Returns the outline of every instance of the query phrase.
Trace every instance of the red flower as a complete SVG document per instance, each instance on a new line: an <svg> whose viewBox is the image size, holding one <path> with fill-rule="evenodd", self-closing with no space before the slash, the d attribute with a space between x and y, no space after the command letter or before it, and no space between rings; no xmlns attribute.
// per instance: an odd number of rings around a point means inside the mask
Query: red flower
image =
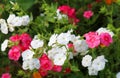
<svg viewBox="0 0 120 78"><path fill-rule="evenodd" d="M45 76L49 73L48 72L40 68L39 71L40 75L44 77Z"/></svg>
<svg viewBox="0 0 120 78"><path fill-rule="evenodd" d="M25 33L24 33L20 35L20 44L19 44L21 48L22 51L26 51L24 50L29 49L30 44L32 40L32 39L29 34Z"/></svg>
<svg viewBox="0 0 120 78"><path fill-rule="evenodd" d="M62 66L54 65L52 69L53 71L57 72L61 72L62 68Z"/></svg>
<svg viewBox="0 0 120 78"><path fill-rule="evenodd" d="M40 60L41 67L40 68L46 71L51 70L52 70L53 64L51 60L50 60L46 54L44 54L40 57L39 61Z"/></svg>
<svg viewBox="0 0 120 78"><path fill-rule="evenodd" d="M12 41L15 42L20 40L20 36L17 34L10 37L11 42Z"/></svg>
<svg viewBox="0 0 120 78"><path fill-rule="evenodd" d="M69 67L64 70L64 74L67 74L71 72L71 69Z"/></svg>

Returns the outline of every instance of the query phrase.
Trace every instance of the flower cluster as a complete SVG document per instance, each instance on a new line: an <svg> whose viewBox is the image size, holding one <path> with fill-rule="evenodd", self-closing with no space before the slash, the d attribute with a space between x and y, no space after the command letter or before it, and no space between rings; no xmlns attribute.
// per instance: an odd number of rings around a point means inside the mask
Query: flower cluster
<svg viewBox="0 0 120 78"><path fill-rule="evenodd" d="M0 67L0 78L9 78L13 77L26 78L60 78L64 77L71 78L75 77L76 78L82 77L83 78L88 78L94 76L100 78L109 75L113 78L116 76L116 78L120 78L120 73L118 71L120 63L118 63L120 55L119 54L119 47L120 39L119 41L120 28L117 29L117 25L119 17L118 12L119 14L118 7L120 5L118 0L106 0L84 1L84 3L80 3L83 1L78 1L80 4L79 6L71 4L72 5L62 5L66 1L53 0L53 4L50 5L51 2L48 0L39 1L30 0L30 4L23 6L21 1L13 2L9 2L13 5L3 6L2 8L1 4L4 5L6 0L2 0L0 6L0 8L5 11L0 12L0 17L7 19L0 19L0 32L0 40L1 38L0 44L1 50L0 56L2 65ZM67 0L67 4L70 4L71 2L76 3L77 1L78 0L72 1ZM8 14L8 17L4 16L4 13ZM30 17L24 14L29 13ZM11 10L8 6L12 7ZM22 10L22 6L25 7ZM116 6L117 2L119 4ZM116 62L116 64L111 64ZM9 8L6 10L3 9ZM13 73L16 71L16 74ZM113 72L118 72L116 75L116 73ZM103 20L108 19L105 21ZM3 59L5 62L2 61ZM102 73L107 72L104 74Z"/></svg>
<svg viewBox="0 0 120 78"><path fill-rule="evenodd" d="M100 46L98 45L104 46L108 46L113 42L112 37L114 35L112 31L111 33L111 31L106 29L107 28L101 28L99 29L95 32L91 32L87 33L84 35L86 39L86 43L88 44L89 48L94 48Z"/></svg>
<svg viewBox="0 0 120 78"><path fill-rule="evenodd" d="M90 32L84 35L86 38L86 40L82 39L81 36L74 36L76 35L72 34L73 30L70 30L65 33L55 34L51 35L51 36L48 42L48 46L46 46L46 49L44 45L46 43L41 39L40 39L38 35L35 35L33 39L31 38L29 34L25 33L24 33L20 35L16 34L16 35L11 36L9 40L5 40L2 45L2 51L6 51L5 50L7 46L8 45L13 44L9 47L11 47L8 53L8 56L10 60L18 61L21 55L23 60L22 67L25 70L31 69L30 70L38 69L40 74L43 76L46 76L48 72L49 71L60 72L63 70L62 68L67 60L73 59L73 57L79 55L77 54L85 55L82 60L82 64L84 67L88 67L89 73L89 75L97 75L98 71L99 71L103 70L107 61L104 57L104 55L99 56L95 59L92 62L92 56L88 55L86 55L89 51L88 52L88 47L90 48L94 48L98 46L100 43L105 46L108 46L111 42L110 40L112 40L113 33L108 30L105 28L101 28L97 30L97 32ZM37 53L41 55L37 55L36 51L38 50L42 50ZM101 31L101 29L107 30L105 32ZM107 43L108 45L106 45ZM99 34L101 35L98 35ZM102 35L104 36L101 36Z"/></svg>
<svg viewBox="0 0 120 78"><path fill-rule="evenodd" d="M5 19L0 19L0 29L3 34L8 34L8 28L10 32L13 32L15 30L14 27L24 26L28 25L28 24L30 21L30 19L28 15L25 15L21 17L19 16L14 15L16 14L10 14L7 20L7 24Z"/></svg>
<svg viewBox="0 0 120 78"><path fill-rule="evenodd" d="M104 57L104 55L99 56L95 59L92 61L92 56L88 55L85 55L82 60L82 64L84 67L88 67L89 75L97 75L98 73L98 71L100 71L104 69L105 65L105 64L107 61Z"/></svg>

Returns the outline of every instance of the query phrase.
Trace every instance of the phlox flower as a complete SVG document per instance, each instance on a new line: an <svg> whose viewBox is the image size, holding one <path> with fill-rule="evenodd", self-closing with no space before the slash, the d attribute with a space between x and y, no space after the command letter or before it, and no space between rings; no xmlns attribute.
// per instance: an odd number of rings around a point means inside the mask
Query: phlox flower
<svg viewBox="0 0 120 78"><path fill-rule="evenodd" d="M11 78L11 75L8 73L3 73L1 77L2 78Z"/></svg>
<svg viewBox="0 0 120 78"><path fill-rule="evenodd" d="M8 55L9 59L12 60L16 61L19 60L20 56L20 48L18 46L14 46L9 50Z"/></svg>
<svg viewBox="0 0 120 78"><path fill-rule="evenodd" d="M38 48L43 47L44 43L43 40L38 39L40 38L34 38L37 37L37 36L38 35L34 36L33 40L31 42L31 46L33 49L37 49Z"/></svg>
<svg viewBox="0 0 120 78"><path fill-rule="evenodd" d="M6 38L3 43L1 45L1 51L5 51L8 46L8 40Z"/></svg>
<svg viewBox="0 0 120 78"><path fill-rule="evenodd" d="M77 40L73 42L74 48L77 53L85 54L89 51L86 50L88 50L88 46L85 40Z"/></svg>
<svg viewBox="0 0 120 78"><path fill-rule="evenodd" d="M90 19L93 15L93 12L90 10L86 10L88 11L85 11L83 15L86 19Z"/></svg>
<svg viewBox="0 0 120 78"><path fill-rule="evenodd" d="M29 49L30 44L32 40L32 39L29 34L25 33L24 33L20 35L20 44L19 45L22 51L26 51L24 50Z"/></svg>
<svg viewBox="0 0 120 78"><path fill-rule="evenodd" d="M20 39L20 35L16 34L16 35L11 36L9 39L13 42L19 41Z"/></svg>
<svg viewBox="0 0 120 78"><path fill-rule="evenodd" d="M90 33L86 33L84 36L86 39L86 43L88 44L89 48L94 48L98 46L99 46L100 42L100 38L97 33L98 32L88 32Z"/></svg>
<svg viewBox="0 0 120 78"><path fill-rule="evenodd" d="M96 70L91 66L90 67L89 65L88 70L89 75L98 75L98 71Z"/></svg>
<svg viewBox="0 0 120 78"><path fill-rule="evenodd" d="M41 68L39 70L40 75L44 77L45 76L49 73L45 70Z"/></svg>
<svg viewBox="0 0 120 78"><path fill-rule="evenodd" d="M52 46L55 42L56 44L58 34L53 34L50 38L48 44L48 46Z"/></svg>
<svg viewBox="0 0 120 78"><path fill-rule="evenodd" d="M33 58L34 52L28 49L24 51L23 50L22 55L23 61L28 60Z"/></svg>
<svg viewBox="0 0 120 78"><path fill-rule="evenodd" d="M98 34L99 35L102 33L109 33L112 38L114 35L114 33L108 29L106 28L100 27L102 28L100 28L96 31Z"/></svg>
<svg viewBox="0 0 120 78"><path fill-rule="evenodd" d="M100 41L101 45L105 46L109 46L113 41L111 35L110 37L109 33L101 33L100 36Z"/></svg>
<svg viewBox="0 0 120 78"><path fill-rule="evenodd" d="M8 34L8 29L6 21L4 19L0 19L0 29L3 34Z"/></svg>
<svg viewBox="0 0 120 78"><path fill-rule="evenodd" d="M107 61L104 57L104 55L100 55L102 56L99 56L95 59L93 60L92 65L92 66L95 70L100 71L104 69L105 65L105 64Z"/></svg>
<svg viewBox="0 0 120 78"><path fill-rule="evenodd" d="M22 67L24 70L31 69L29 70L38 69L40 68L40 61L36 58L31 58L33 59L24 60L22 66Z"/></svg>
<svg viewBox="0 0 120 78"><path fill-rule="evenodd" d="M54 65L52 69L54 72L61 72L62 70L62 66Z"/></svg>
<svg viewBox="0 0 120 78"><path fill-rule="evenodd" d="M50 60L46 54L44 54L40 57L39 61L40 60L41 67L40 68L46 71L51 70L52 70L53 64L51 60Z"/></svg>
<svg viewBox="0 0 120 78"><path fill-rule="evenodd" d="M85 55L82 59L82 66L87 67L91 65L92 61L92 57L89 55Z"/></svg>
<svg viewBox="0 0 120 78"><path fill-rule="evenodd" d="M120 78L120 73L119 71L116 75L116 78Z"/></svg>
<svg viewBox="0 0 120 78"><path fill-rule="evenodd" d="M70 7L71 6L65 5L61 5L63 6L59 6L58 9L60 12L68 16L70 22L74 24L78 23L79 21L80 20L76 18L75 9Z"/></svg>

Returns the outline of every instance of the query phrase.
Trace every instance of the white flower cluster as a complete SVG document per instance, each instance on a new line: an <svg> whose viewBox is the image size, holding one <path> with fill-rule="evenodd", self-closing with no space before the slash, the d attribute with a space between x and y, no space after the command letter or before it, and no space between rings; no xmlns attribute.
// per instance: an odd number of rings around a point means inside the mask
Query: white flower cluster
<svg viewBox="0 0 120 78"><path fill-rule="evenodd" d="M50 46L53 48L49 50L48 53L48 57L53 60L54 64L57 65L63 65L66 59L72 59L73 57L73 55L77 55L78 53L85 54L88 52L88 46L85 41L86 40L80 39L80 36L75 36L74 34L70 34L74 31L73 30L69 30L67 33L53 34L50 38L48 44L48 46ZM72 43L74 48L75 52L70 52L69 49L68 44L71 42Z"/></svg>
<svg viewBox="0 0 120 78"><path fill-rule="evenodd" d="M66 33L57 34L53 34L50 38L49 43L48 41L48 46L52 46L53 47L57 45L57 44L64 45L68 48L68 46L67 46L69 42L72 42L75 50L76 51L75 55L78 55L76 54L81 53L83 55L87 53L88 51L88 46L85 41L86 40L80 39L80 36L75 36L74 34L70 34L74 31L70 30Z"/></svg>
<svg viewBox="0 0 120 78"><path fill-rule="evenodd" d="M92 56L88 55L87 55L85 56L84 56L82 60L82 64L84 67L88 67L88 71L89 75L97 75L98 73L98 71L100 71L104 69L105 65L105 64L107 61L104 57L104 55L99 56L95 59L92 61Z"/></svg>
<svg viewBox="0 0 120 78"><path fill-rule="evenodd" d="M37 58L33 58L34 52L28 49L23 52L22 53L23 63L22 68L25 70L29 69L32 70L36 68L37 69L41 68L40 67L40 62Z"/></svg>
<svg viewBox="0 0 120 78"><path fill-rule="evenodd" d="M52 60L55 65L60 65L61 67L64 63L67 57L67 51L66 53L67 49L63 46L64 47L60 47L56 46L57 47L54 47L50 50L48 52L48 57Z"/></svg>
<svg viewBox="0 0 120 78"><path fill-rule="evenodd" d="M10 32L13 32L14 31L14 27L23 26L29 25L28 24L30 21L30 19L28 15L25 15L21 17L19 16L15 16L15 14L10 14L7 20L7 24L6 21L4 19L0 19L0 29L3 34L8 34L8 28Z"/></svg>

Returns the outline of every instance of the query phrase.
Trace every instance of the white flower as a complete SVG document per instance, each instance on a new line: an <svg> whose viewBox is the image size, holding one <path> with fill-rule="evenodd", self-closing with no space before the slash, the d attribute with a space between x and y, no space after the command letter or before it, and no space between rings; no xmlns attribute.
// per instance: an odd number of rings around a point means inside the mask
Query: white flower
<svg viewBox="0 0 120 78"><path fill-rule="evenodd" d="M6 21L4 19L0 19L0 29L3 34L8 34L8 29Z"/></svg>
<svg viewBox="0 0 120 78"><path fill-rule="evenodd" d="M38 48L43 47L44 43L43 40L37 39L34 38L31 42L31 45L33 49L37 49Z"/></svg>
<svg viewBox="0 0 120 78"><path fill-rule="evenodd" d="M80 53L86 53L88 49L88 46L85 40L77 40L73 42L73 43L75 50L76 51Z"/></svg>
<svg viewBox="0 0 120 78"><path fill-rule="evenodd" d="M29 69L32 70L36 68L37 69L41 68L40 67L40 63L38 59L36 58L32 59L31 59L29 63Z"/></svg>
<svg viewBox="0 0 120 78"><path fill-rule="evenodd" d="M99 36L101 33L109 33L111 36L112 38L114 35L114 33L106 28L100 27L102 28L100 28L95 32L98 32Z"/></svg>
<svg viewBox="0 0 120 78"><path fill-rule="evenodd" d="M26 50L23 52L22 53L23 62L25 60L33 59L32 58L34 54L34 52L28 49Z"/></svg>
<svg viewBox="0 0 120 78"><path fill-rule="evenodd" d="M17 26L21 26L22 24L22 18L18 16L14 18L12 22L12 26L17 27Z"/></svg>
<svg viewBox="0 0 120 78"><path fill-rule="evenodd" d="M10 14L7 20L7 22L9 26L13 26L13 21L16 16L14 15L16 14Z"/></svg>
<svg viewBox="0 0 120 78"><path fill-rule="evenodd" d="M90 66L92 62L90 61L92 61L92 57L89 55L85 55L82 59L82 66L86 67Z"/></svg>
<svg viewBox="0 0 120 78"><path fill-rule="evenodd" d="M61 47L55 46L57 47L54 47L50 50L48 52L48 57L53 61L55 65L63 65L65 60L66 60L67 56L66 50L67 51L65 47Z"/></svg>
<svg viewBox="0 0 120 78"><path fill-rule="evenodd" d="M99 56L95 59L93 60L92 65L93 68L98 71L103 70L105 66L105 62L107 62L107 61L102 54L101 56Z"/></svg>
<svg viewBox="0 0 120 78"><path fill-rule="evenodd" d="M60 65L61 67L64 63L67 57L66 56L66 55L59 53L60 54L56 54L53 59L55 59L53 61L55 65Z"/></svg>
<svg viewBox="0 0 120 78"><path fill-rule="evenodd" d="M89 65L88 70L89 75L97 75L98 73L97 69L96 71L91 65L90 67Z"/></svg>
<svg viewBox="0 0 120 78"><path fill-rule="evenodd" d="M8 40L7 39L5 40L4 41L1 45L1 51L5 51L8 45Z"/></svg>
<svg viewBox="0 0 120 78"><path fill-rule="evenodd" d="M25 70L29 69L29 60L25 60L24 62L23 60L22 68Z"/></svg>
<svg viewBox="0 0 120 78"><path fill-rule="evenodd" d="M116 78L120 78L120 73L119 71L116 75Z"/></svg>
<svg viewBox="0 0 120 78"><path fill-rule="evenodd" d="M25 70L29 69L32 70L36 68L37 69L41 68L40 67L40 63L38 59L36 58L32 59L24 60L23 63L22 68Z"/></svg>
<svg viewBox="0 0 120 78"><path fill-rule="evenodd" d="M68 54L68 59L73 59L73 54L74 53L70 52Z"/></svg>
<svg viewBox="0 0 120 78"><path fill-rule="evenodd" d="M50 46L54 44L55 43L56 43L57 38L58 34L53 34L50 38L48 44L48 46Z"/></svg>
<svg viewBox="0 0 120 78"><path fill-rule="evenodd" d="M57 40L58 43L63 45L67 45L71 39L71 34L69 33L60 33L62 34L58 35Z"/></svg>
<svg viewBox="0 0 120 78"><path fill-rule="evenodd" d="M23 26L28 25L28 24L30 21L30 19L28 15L24 15L23 17L22 15L22 24Z"/></svg>
<svg viewBox="0 0 120 78"><path fill-rule="evenodd" d="M55 46L57 47L53 47L52 49L48 51L48 57L52 59L54 58L56 54L62 54L66 55L67 54L66 51L67 51L65 47L61 47Z"/></svg>

